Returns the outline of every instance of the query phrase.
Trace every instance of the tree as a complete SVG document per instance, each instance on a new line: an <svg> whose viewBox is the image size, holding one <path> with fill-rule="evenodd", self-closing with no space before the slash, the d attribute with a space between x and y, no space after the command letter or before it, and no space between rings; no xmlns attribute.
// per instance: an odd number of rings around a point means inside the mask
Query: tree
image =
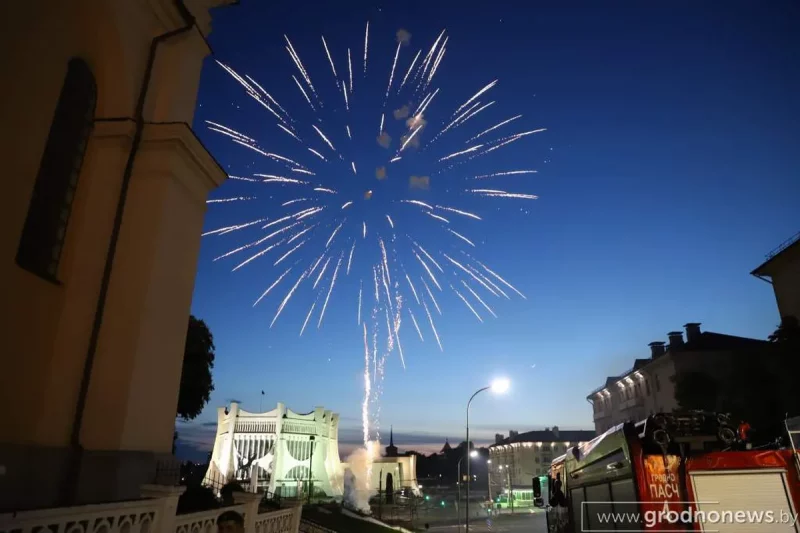
<svg viewBox="0 0 800 533"><path fill-rule="evenodd" d="M694 409L710 411L714 411L718 408L717 403L718 395L721 393L719 385L714 378L703 372L697 371L677 374L673 377L675 396L676 401L681 409Z"/></svg>
<svg viewBox="0 0 800 533"><path fill-rule="evenodd" d="M211 372L214 364L215 350L212 334L203 320L190 315L189 320L182 371L177 409L177 416L186 421L192 420L199 415L210 399L210 393L214 390L214 386Z"/></svg>

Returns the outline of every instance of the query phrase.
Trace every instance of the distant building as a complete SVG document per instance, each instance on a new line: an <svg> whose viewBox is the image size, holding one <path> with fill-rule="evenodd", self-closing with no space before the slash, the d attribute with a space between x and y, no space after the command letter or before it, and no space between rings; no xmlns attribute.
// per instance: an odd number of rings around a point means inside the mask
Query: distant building
<svg viewBox="0 0 800 533"><path fill-rule="evenodd" d="M565 453L570 447L588 442L596 436L594 430L560 430L556 425L552 429L538 430L521 433L510 431L508 439L499 434L495 436L495 443L489 447L489 482L490 492L495 502L505 507L508 501L509 488L515 501L514 505L522 507L531 505L533 501L533 479L538 477L542 486L546 485L545 477L553 459Z"/></svg>
<svg viewBox="0 0 800 533"><path fill-rule="evenodd" d="M592 404L595 430L599 434L616 425L628 421L639 421L656 412L670 412L677 408L673 379L676 374L691 372L702 372L714 378L723 379L737 356L753 353L767 345L766 341L710 332L702 332L699 323L689 323L684 326L686 334L685 341L683 332L675 331L668 333L669 344L659 341L649 343L651 353L649 358L635 360L633 367L618 375L608 377L605 383L590 393L586 399Z"/></svg>
<svg viewBox="0 0 800 533"><path fill-rule="evenodd" d="M781 317L791 316L800 319L800 231L767 255L766 261L750 273L752 275L772 284L779 312Z"/></svg>

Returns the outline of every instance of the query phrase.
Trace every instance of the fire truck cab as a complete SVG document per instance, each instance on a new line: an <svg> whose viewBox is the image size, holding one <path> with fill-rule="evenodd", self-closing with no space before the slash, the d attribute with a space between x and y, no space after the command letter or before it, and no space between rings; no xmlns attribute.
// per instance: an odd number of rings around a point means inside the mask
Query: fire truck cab
<svg viewBox="0 0 800 533"><path fill-rule="evenodd" d="M547 514L548 532L555 533L630 531L713 531L722 533L743 532L800 532L796 510L800 501L800 481L794 436L800 434L800 425L786 421L791 446L775 445L755 448L748 442L745 428L732 426L727 416L714 413L690 412L681 414L659 414L637 423L625 423L610 429L586 444L569 449L566 454L553 460L549 474L550 498Z"/></svg>

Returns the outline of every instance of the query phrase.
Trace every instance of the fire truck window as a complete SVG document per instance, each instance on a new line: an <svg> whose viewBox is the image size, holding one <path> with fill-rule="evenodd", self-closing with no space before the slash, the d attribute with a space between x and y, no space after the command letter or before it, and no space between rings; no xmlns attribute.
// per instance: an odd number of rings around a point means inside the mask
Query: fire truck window
<svg viewBox="0 0 800 533"><path fill-rule="evenodd" d="M623 502L635 502L637 499L632 479L626 479L611 482L611 499L614 503L614 513L628 513L628 516L633 516L639 511L637 503L620 503ZM631 531L642 531L642 524L631 522L624 524L617 524L616 529L620 531L628 530Z"/></svg>
<svg viewBox="0 0 800 533"><path fill-rule="evenodd" d="M600 518L603 516L608 517L613 511L611 503L610 485L607 482L602 484L586 487L586 512L588 516L588 529L595 530L608 530L614 527L609 525L607 518L604 523Z"/></svg>
<svg viewBox="0 0 800 533"><path fill-rule="evenodd" d="M574 526L575 531L583 531L590 529L586 520L585 506L582 503L584 499L583 487L579 487L571 490L570 495Z"/></svg>

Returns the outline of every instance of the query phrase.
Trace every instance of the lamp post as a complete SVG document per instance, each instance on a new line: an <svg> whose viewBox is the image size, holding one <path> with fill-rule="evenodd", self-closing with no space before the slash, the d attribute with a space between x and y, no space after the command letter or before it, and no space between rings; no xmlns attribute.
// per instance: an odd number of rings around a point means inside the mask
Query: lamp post
<svg viewBox="0 0 800 533"><path fill-rule="evenodd" d="M491 490L491 466L492 462L490 458L488 461L487 459L487 480L488 496L489 502L493 502Z"/></svg>
<svg viewBox="0 0 800 533"><path fill-rule="evenodd" d="M462 480L461 473L461 464L465 456L462 456L459 460L457 464L457 470L458 480L457 484L458 490L457 507L458 532L460 533L461 529L460 514L461 492L461 487L460 485ZM478 453L475 449L469 452L469 458L474 458L478 456Z"/></svg>
<svg viewBox="0 0 800 533"><path fill-rule="evenodd" d="M312 483L313 485L313 458L314 444L315 438L313 435L309 437L310 439L310 444L311 448L310 453L309 476L308 483L308 492L307 501L309 505L311 502L311 498L313 490Z"/></svg>
<svg viewBox="0 0 800 533"><path fill-rule="evenodd" d="M473 393L467 403L466 418L466 454L470 453L469 424L469 413L472 400L481 392L488 390L492 390L492 392L499 394L505 393L508 389L510 385L508 379L496 379L491 385L480 389ZM465 508L466 512L465 521L465 531L469 533L469 509L470 487L470 461L467 461L467 480L466 503Z"/></svg>

